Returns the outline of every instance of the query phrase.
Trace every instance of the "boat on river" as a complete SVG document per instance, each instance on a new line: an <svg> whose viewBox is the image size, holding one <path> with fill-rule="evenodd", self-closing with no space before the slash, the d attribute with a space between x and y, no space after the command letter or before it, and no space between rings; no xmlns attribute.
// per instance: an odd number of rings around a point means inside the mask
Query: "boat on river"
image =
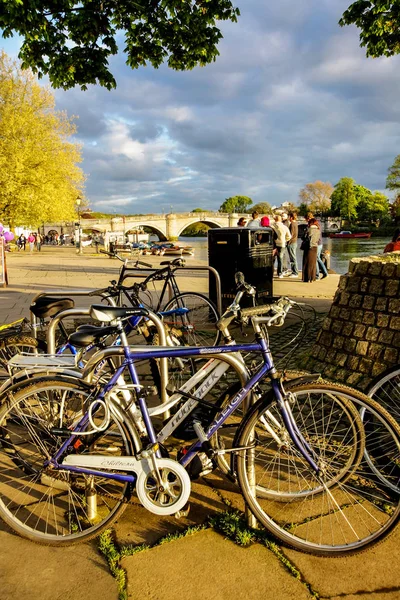
<svg viewBox="0 0 400 600"><path fill-rule="evenodd" d="M194 255L194 248L189 246L178 246L173 243L169 242L161 242L159 243L154 243L151 247L150 252L154 255L178 256L187 255Z"/></svg>
<svg viewBox="0 0 400 600"><path fill-rule="evenodd" d="M335 239L369 239L373 233L371 232L352 233L351 231L340 231L342 232L335 233L331 233L329 237Z"/></svg>

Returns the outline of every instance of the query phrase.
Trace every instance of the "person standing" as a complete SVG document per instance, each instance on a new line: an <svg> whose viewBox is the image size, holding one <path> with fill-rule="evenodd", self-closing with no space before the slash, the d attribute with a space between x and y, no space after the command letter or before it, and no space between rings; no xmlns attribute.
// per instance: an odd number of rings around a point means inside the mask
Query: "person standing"
<svg viewBox="0 0 400 600"><path fill-rule="evenodd" d="M320 230L319 225L316 219L313 216L308 222L308 229L306 234L303 238L302 246L303 252L303 264L302 277L304 282L314 282L316 279L317 253L318 244L320 236Z"/></svg>
<svg viewBox="0 0 400 600"><path fill-rule="evenodd" d="M17 241L20 251L22 248L25 252L26 244L26 238L22 232L18 239L18 243Z"/></svg>
<svg viewBox="0 0 400 600"><path fill-rule="evenodd" d="M276 237L275 241L277 261L277 272L278 278L283 278L283 256L285 251L286 245L291 239L291 235L289 229L282 223L282 219L281 215L275 215L275 222L271 225L275 231Z"/></svg>
<svg viewBox="0 0 400 600"><path fill-rule="evenodd" d="M259 213L256 211L255 210L252 214L252 219L248 221L247 226L249 228L255 228L255 229L260 227Z"/></svg>
<svg viewBox="0 0 400 600"><path fill-rule="evenodd" d="M42 235L38 232L36 236L36 246L38 251L40 252L42 247L43 239Z"/></svg>
<svg viewBox="0 0 400 600"><path fill-rule="evenodd" d="M93 243L95 247L96 254L100 253L99 252L99 249L100 239L98 235L96 233L93 237Z"/></svg>
<svg viewBox="0 0 400 600"><path fill-rule="evenodd" d="M237 225L239 227L246 227L246 219L243 217L242 217L238 220Z"/></svg>
<svg viewBox="0 0 400 600"><path fill-rule="evenodd" d="M287 245L287 249L290 263L291 271L290 277L295 278L299 277L298 276L297 251L298 229L297 214L290 211L289 216L289 229L291 236L291 238Z"/></svg>
<svg viewBox="0 0 400 600"><path fill-rule="evenodd" d="M28 237L27 240L29 244L30 253L32 254L34 249L35 239L35 237L32 232L31 232Z"/></svg>
<svg viewBox="0 0 400 600"><path fill-rule="evenodd" d="M326 267L322 259L321 255L323 247L322 238L322 231L321 224L314 216L310 211L307 215L307 220L309 223L310 219L315 219L319 229L320 235L318 242L317 253L316 275L316 279L320 279L320 273L322 272L321 280L328 277L328 272Z"/></svg>

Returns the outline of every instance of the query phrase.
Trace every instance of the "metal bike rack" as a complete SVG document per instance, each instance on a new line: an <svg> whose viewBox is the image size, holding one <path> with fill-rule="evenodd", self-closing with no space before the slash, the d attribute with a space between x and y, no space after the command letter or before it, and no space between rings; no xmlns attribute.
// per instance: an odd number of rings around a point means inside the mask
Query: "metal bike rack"
<svg viewBox="0 0 400 600"><path fill-rule="evenodd" d="M177 266L179 267L174 267L174 271L206 271L213 274L215 281L216 290L217 308L219 315L223 314L222 313L222 301L221 282L220 277L218 272L215 268L208 266L187 266L181 267ZM144 278L153 273L159 270L154 268L140 268L128 267L122 281L128 278L137 278L141 277ZM132 269L132 273L128 272Z"/></svg>
<svg viewBox="0 0 400 600"><path fill-rule="evenodd" d="M79 316L90 316L90 308L86 309L73 308L65 310L57 314L51 321L48 327L46 335L47 345L47 352L50 354L56 354L56 330L61 320L72 317ZM168 386L168 358L159 358L161 385L161 400L165 404L168 400L166 389ZM156 314L149 311L149 315L145 317L155 325L161 346L167 346L167 343L165 331L162 321ZM117 347L110 347L110 349L116 348L123 351L123 348ZM97 352L92 356L97 356ZM88 362L89 365L91 359Z"/></svg>
<svg viewBox="0 0 400 600"><path fill-rule="evenodd" d="M69 290L62 289L58 290L54 290L43 292L37 293L32 300L31 304L37 301L40 297L47 296L63 297L76 296L97 296L101 297L108 302L109 306L116 306L114 300L108 294L108 292L103 289L101 290L73 290L75 289ZM38 321L35 315L31 311L30 316L30 320L33 331L33 335L36 339L37 335L37 331Z"/></svg>

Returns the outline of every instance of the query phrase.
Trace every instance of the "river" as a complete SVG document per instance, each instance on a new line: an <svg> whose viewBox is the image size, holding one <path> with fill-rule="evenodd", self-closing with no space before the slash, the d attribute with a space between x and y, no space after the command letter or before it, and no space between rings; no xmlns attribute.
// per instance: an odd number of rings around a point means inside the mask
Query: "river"
<svg viewBox="0 0 400 600"><path fill-rule="evenodd" d="M366 239L337 239L323 238L324 249L330 251L331 255L331 269L337 273L342 274L347 272L350 259L356 257L368 256L382 253L385 246L390 241L390 237L386 238L375 238ZM180 237L178 241L194 247L196 259L207 261L208 256L207 243L207 238L201 237ZM301 269L302 259L302 253L298 248L298 263Z"/></svg>

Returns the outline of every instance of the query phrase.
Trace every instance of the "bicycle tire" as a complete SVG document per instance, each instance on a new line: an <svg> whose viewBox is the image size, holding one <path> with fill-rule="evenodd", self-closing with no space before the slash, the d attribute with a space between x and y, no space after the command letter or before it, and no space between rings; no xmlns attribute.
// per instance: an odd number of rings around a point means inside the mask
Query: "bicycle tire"
<svg viewBox="0 0 400 600"><path fill-rule="evenodd" d="M89 540L98 535L121 515L131 494L130 485L94 476L88 478L83 475L48 469L43 465L44 459L51 457L64 440L53 431L54 426L69 427L82 413L82 408L89 399L90 388L77 382L65 381L61 377L43 381L37 380L16 393L14 399L6 404L0 411L0 516L18 535L39 543L56 546L65 546ZM82 452L90 454L91 452L116 455L133 454L135 443L124 425L116 421L111 414L111 424L106 431L88 438L80 437L84 447ZM89 493L96 496L95 513L89 515L88 490L90 484Z"/></svg>
<svg viewBox="0 0 400 600"><path fill-rule="evenodd" d="M216 328L216 324L219 318L218 312L214 304L205 296L199 293L185 292L175 296L163 307L162 311L167 311L179 308L188 308L189 312L185 315L180 316L176 315L172 315L164 319L168 324L181 330L184 337L184 345L214 346L218 344L220 337L220 333Z"/></svg>
<svg viewBox="0 0 400 600"><path fill-rule="evenodd" d="M316 480L318 490L298 499L289 499L285 502L272 502L257 495L257 479L264 469L258 467L261 463L262 452L258 430L255 439L254 432L258 421L271 406L270 397L255 404L245 417L240 433L239 444L246 447L254 438L256 448L238 452L237 463L239 485L249 508L266 529L283 543L301 551L323 556L354 554L366 549L392 532L398 522L400 514L400 496L392 492L373 474L363 456L349 478L337 479L334 485L326 485L338 469L332 462L327 464L327 458L314 443L312 447L325 471L320 479L304 459L302 464L309 479ZM357 409L366 408L377 418L392 442L392 460L397 461L400 447L400 429L392 417L370 398L348 387L326 383L317 383L312 385L299 386L314 393L329 392L354 403ZM247 467L255 458L254 485L249 482ZM282 449L277 448L273 460L286 459Z"/></svg>
<svg viewBox="0 0 400 600"><path fill-rule="evenodd" d="M367 395L372 398L380 404L395 418L397 422L400 422L400 365L396 365L388 369L372 381L366 392Z"/></svg>

